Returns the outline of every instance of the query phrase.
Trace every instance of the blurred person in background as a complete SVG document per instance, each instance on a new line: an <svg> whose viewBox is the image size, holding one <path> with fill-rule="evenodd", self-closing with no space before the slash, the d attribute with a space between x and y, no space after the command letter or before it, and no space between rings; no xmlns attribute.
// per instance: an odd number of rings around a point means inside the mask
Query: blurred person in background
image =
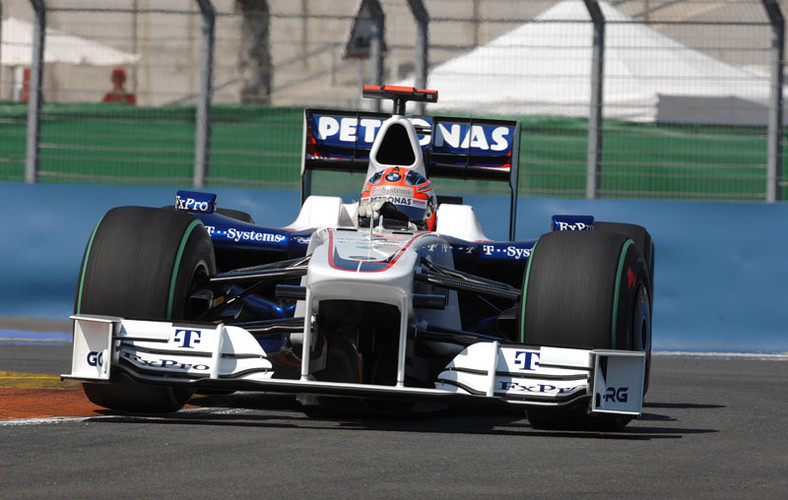
<svg viewBox="0 0 788 500"><path fill-rule="evenodd" d="M136 105L136 98L135 94L126 92L125 88L126 76L126 70L122 67L116 67L111 74L111 80L113 84L113 87L111 91L106 93L103 99L103 103L125 103L131 105Z"/></svg>

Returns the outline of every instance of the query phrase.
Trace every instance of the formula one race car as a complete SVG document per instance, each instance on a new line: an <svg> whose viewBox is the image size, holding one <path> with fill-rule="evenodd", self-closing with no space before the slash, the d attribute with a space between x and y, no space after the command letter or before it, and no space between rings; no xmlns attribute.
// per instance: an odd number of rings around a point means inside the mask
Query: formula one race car
<svg viewBox="0 0 788 500"><path fill-rule="evenodd" d="M406 101L436 102L437 91L387 86L366 86L363 96L394 100L394 114L305 109L301 212L290 226L278 229L255 224L247 213L216 207L216 194L179 190L174 208L119 207L108 212L95 227L85 251L76 294L72 372L62 378L81 381L88 399L104 408L139 413L165 413L179 410L195 392L263 391L296 394L305 405L327 406L387 401L521 405L534 427L590 425L618 429L640 414L649 376L654 249L648 231L637 225L597 222L590 216L553 216L552 231L532 240L514 241L520 131L519 122L441 117L404 117ZM508 182L510 188L509 241L489 241L473 209L456 196L436 197L430 179L438 177ZM348 204L338 197L311 195L312 173L318 170L367 172L360 200Z"/></svg>

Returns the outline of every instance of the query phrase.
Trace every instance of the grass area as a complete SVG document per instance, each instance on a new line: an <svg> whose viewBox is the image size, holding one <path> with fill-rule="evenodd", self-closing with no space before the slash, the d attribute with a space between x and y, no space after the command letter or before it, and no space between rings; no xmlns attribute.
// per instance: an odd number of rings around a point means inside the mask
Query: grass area
<svg viewBox="0 0 788 500"><path fill-rule="evenodd" d="M607 121L604 126L603 161L601 188L603 197L631 197L760 200L765 190L766 127L739 127L696 125L637 124ZM170 185L188 185L192 180L194 159L195 111L193 107L159 108L133 108L121 105L93 104L72 105L44 104L42 115L40 164L41 180L48 182L86 182ZM212 109L209 182L213 185L295 188L299 185L302 132L302 109L255 106L217 106ZM520 193L530 195L581 197L585 194L587 127L586 120L554 117L522 117ZM0 103L0 180L23 180L27 130L27 105ZM346 187L350 179L344 175L328 175L318 181L320 190L334 191ZM474 192L502 192L504 187L481 181L470 186Z"/></svg>

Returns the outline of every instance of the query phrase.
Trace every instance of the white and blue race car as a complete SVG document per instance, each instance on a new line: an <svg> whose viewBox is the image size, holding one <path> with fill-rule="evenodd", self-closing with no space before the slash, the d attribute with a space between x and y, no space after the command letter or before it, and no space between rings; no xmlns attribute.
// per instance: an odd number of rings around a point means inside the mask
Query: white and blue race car
<svg viewBox="0 0 788 500"><path fill-rule="evenodd" d="M552 231L531 240L514 241L520 131L519 122L445 117L405 117L407 101L437 101L437 91L387 86L367 86L363 96L393 100L393 114L305 109L301 209L293 223L283 229L257 225L247 213L217 207L215 194L179 190L174 208L122 207L110 210L95 227L84 254L75 303L72 371L62 378L80 381L89 400L112 410L140 413L165 413L179 410L196 391L258 391L296 394L305 405L333 406L380 400L522 406L534 427L599 426L618 430L640 414L650 366L654 247L647 230L637 225L599 222L590 216L553 216ZM507 182L510 188L509 242L487 239L473 209L456 196L436 196L429 179L438 177ZM366 183L358 201L347 203L339 197L311 195L312 173L319 170L366 172Z"/></svg>

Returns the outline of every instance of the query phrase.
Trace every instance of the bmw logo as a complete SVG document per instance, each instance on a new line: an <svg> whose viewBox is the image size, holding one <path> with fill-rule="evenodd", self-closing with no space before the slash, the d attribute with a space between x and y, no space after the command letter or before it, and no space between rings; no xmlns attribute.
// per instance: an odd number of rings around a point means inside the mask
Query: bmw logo
<svg viewBox="0 0 788 500"><path fill-rule="evenodd" d="M402 177L400 173L396 172L391 172L385 176L386 181L389 182L398 182Z"/></svg>

